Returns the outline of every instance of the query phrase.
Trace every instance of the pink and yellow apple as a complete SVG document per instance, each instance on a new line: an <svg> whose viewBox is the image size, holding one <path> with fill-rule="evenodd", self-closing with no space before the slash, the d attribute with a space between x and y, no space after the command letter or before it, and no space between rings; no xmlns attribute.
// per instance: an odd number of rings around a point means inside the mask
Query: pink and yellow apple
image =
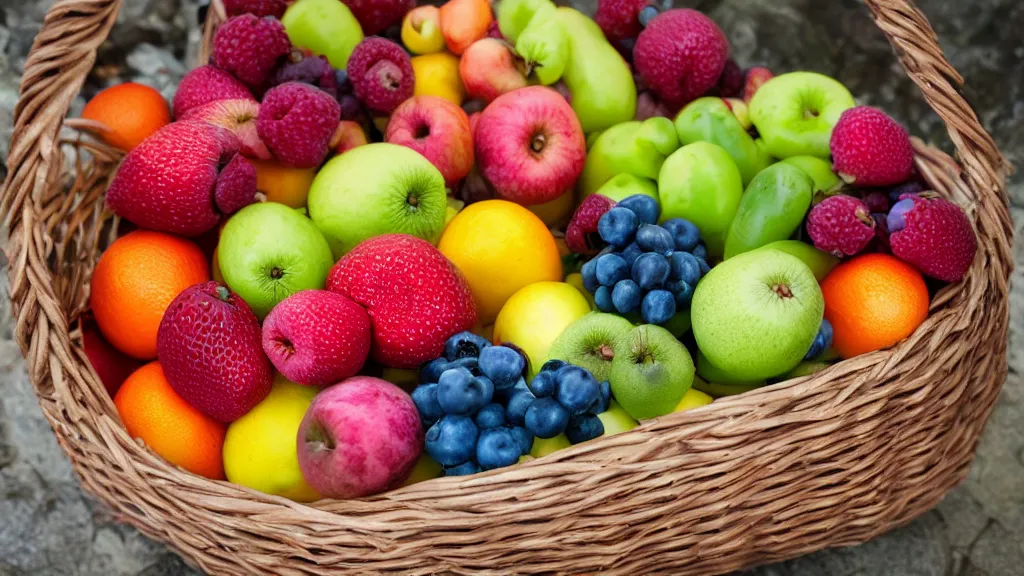
<svg viewBox="0 0 1024 576"><path fill-rule="evenodd" d="M445 99L434 96L416 96L405 101L393 113L387 127L385 138L387 142L407 147L418 152L426 158L440 171L449 187L453 186L468 174L474 163L473 139L469 118L461 108Z"/></svg>
<svg viewBox="0 0 1024 576"><path fill-rule="evenodd" d="M268 148L258 134L256 122L260 109L260 104L254 100L244 99L230 99L211 102L192 109L185 113L180 120L196 120L224 128L234 133L239 139L241 143L241 152L245 157L268 160L273 157Z"/></svg>
<svg viewBox="0 0 1024 576"><path fill-rule="evenodd" d="M459 69L467 94L472 98L479 98L489 103L505 93L527 86L527 79L523 71L519 68L516 57L508 43L494 38L484 38L472 44L462 55Z"/></svg>

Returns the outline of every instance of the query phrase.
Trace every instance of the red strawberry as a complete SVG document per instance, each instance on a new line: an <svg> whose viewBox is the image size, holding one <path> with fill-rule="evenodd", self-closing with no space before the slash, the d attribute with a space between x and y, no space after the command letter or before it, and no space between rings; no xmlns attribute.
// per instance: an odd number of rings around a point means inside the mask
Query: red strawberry
<svg viewBox="0 0 1024 576"><path fill-rule="evenodd" d="M158 357L169 383L180 396L196 409L221 422L230 423L246 414L270 393L272 378L271 366L262 349L260 328L257 318L243 300L215 281L189 287L173 301L165 313L158 332Z"/></svg>
<svg viewBox="0 0 1024 576"><path fill-rule="evenodd" d="M600 194L592 194L583 200L574 214L567 228L565 237L567 245L573 253L587 255L595 255L606 245L597 232L598 222L603 215L615 206L616 202Z"/></svg>
<svg viewBox="0 0 1024 576"><path fill-rule="evenodd" d="M239 155L240 143L237 137L225 129L198 121L179 121L166 126L140 144L125 157L108 190L106 204L117 215L143 228L174 233L185 236L198 236L217 226L224 215L255 201L256 188L255 167Z"/></svg>
<svg viewBox="0 0 1024 576"><path fill-rule="evenodd" d="M390 234L369 239L358 245L335 265L327 279L327 289L350 298L368 310L373 327L372 359L392 368L412 369L441 355L446 340L453 335L472 328L477 320L475 305L468 284L456 267L428 242L408 235Z"/></svg>
<svg viewBox="0 0 1024 576"><path fill-rule="evenodd" d="M709 18L694 9L674 9L662 13L653 19L639 35L633 52L635 69L642 77L646 85L670 108L677 108L703 95L716 86L725 67L729 51L728 41L719 27Z"/></svg>
<svg viewBox="0 0 1024 576"><path fill-rule="evenodd" d="M875 223L867 206L859 199L845 195L836 195L826 199L812 209L808 217L807 230L816 248L839 257L855 255L863 251L876 236Z"/></svg>
<svg viewBox="0 0 1024 576"><path fill-rule="evenodd" d="M833 131L830 146L836 171L846 182L861 187L889 187L909 180L914 170L914 151L909 135L905 129L882 111L870 107L862 106L848 110L842 114Z"/></svg>
<svg viewBox="0 0 1024 576"><path fill-rule="evenodd" d="M897 202L890 212L887 221L890 232L889 240L894 255L918 268L923 274L939 280L952 283L960 281L973 263L977 249L977 238L969 218L961 207L947 200L928 193L906 198Z"/></svg>
<svg viewBox="0 0 1024 576"><path fill-rule="evenodd" d="M211 65L205 65L189 72L182 79L173 100L173 109L174 117L179 120L188 112L193 109L215 101L240 99L256 101L248 87L228 73Z"/></svg>
<svg viewBox="0 0 1024 576"><path fill-rule="evenodd" d="M401 23L406 13L416 6L416 0L343 0L360 24L365 35L370 36L378 34L393 25Z"/></svg>

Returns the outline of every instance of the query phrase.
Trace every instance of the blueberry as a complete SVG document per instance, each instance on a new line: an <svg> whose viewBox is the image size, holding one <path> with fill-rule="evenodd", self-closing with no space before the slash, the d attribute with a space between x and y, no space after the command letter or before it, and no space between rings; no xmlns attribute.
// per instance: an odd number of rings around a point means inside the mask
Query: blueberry
<svg viewBox="0 0 1024 576"><path fill-rule="evenodd" d="M445 413L451 415L458 415L471 414L492 401L494 389L493 383L485 377L474 377L468 369L462 368L456 368L444 372L439 380L437 391L438 403Z"/></svg>
<svg viewBox="0 0 1024 576"><path fill-rule="evenodd" d="M490 345L487 340L473 333L467 331L455 335L449 338L446 343L444 349L444 355L450 362L465 357L477 357L482 349Z"/></svg>
<svg viewBox="0 0 1024 576"><path fill-rule="evenodd" d="M672 319L676 312L676 301L673 294L665 290L655 290L648 293L643 300L641 307L641 313L646 323L659 325L665 323Z"/></svg>
<svg viewBox="0 0 1024 576"><path fill-rule="evenodd" d="M496 389L494 396L493 401L501 404L506 405L513 394L519 390L529 390L525 380L526 379L521 377L513 387L504 389Z"/></svg>
<svg viewBox="0 0 1024 576"><path fill-rule="evenodd" d="M823 335L825 342L825 348L827 349L832 347L833 343L834 330L831 324L827 319L823 319L819 332Z"/></svg>
<svg viewBox="0 0 1024 576"><path fill-rule="evenodd" d="M603 286L613 287L618 282L629 277L630 270L625 260L620 256L616 254L607 254L597 258L597 262L596 273L599 284Z"/></svg>
<svg viewBox="0 0 1024 576"><path fill-rule="evenodd" d="M499 404L492 403L481 408L475 417L475 422L478 428L482 430L503 426L505 423L505 408Z"/></svg>
<svg viewBox="0 0 1024 576"><path fill-rule="evenodd" d="M525 426L528 431L537 437L545 439L550 439L564 432L569 420L570 414L559 402L552 398L541 398L532 403L525 415Z"/></svg>
<svg viewBox="0 0 1024 576"><path fill-rule="evenodd" d="M700 229L694 224L686 220L678 218L668 220L661 224L673 237L675 249L679 251L692 252L698 244L700 240Z"/></svg>
<svg viewBox="0 0 1024 576"><path fill-rule="evenodd" d="M443 357L439 357L429 362L422 367L420 371L420 379L421 383L436 383L443 372L449 368L447 359Z"/></svg>
<svg viewBox="0 0 1024 576"><path fill-rule="evenodd" d="M619 202L616 206L632 210L642 223L651 224L656 224L661 214L661 208L657 200L647 195L640 194L628 197Z"/></svg>
<svg viewBox="0 0 1024 576"><path fill-rule="evenodd" d="M583 414L572 418L567 427L565 433L570 442L575 445L584 442L600 437L604 434L604 426L602 421L596 416L592 414Z"/></svg>
<svg viewBox="0 0 1024 576"><path fill-rule="evenodd" d="M639 217L630 210L616 206L603 215L598 221L598 232L604 241L614 246L623 247L629 244L633 239L640 225Z"/></svg>
<svg viewBox="0 0 1024 576"><path fill-rule="evenodd" d="M444 466L455 466L465 463L473 456L477 442L478 430L472 419L466 416L460 416L446 415L428 429L425 438L425 450L434 460Z"/></svg>
<svg viewBox="0 0 1024 576"><path fill-rule="evenodd" d="M684 281L680 280L666 283L666 289L674 295L677 310L684 308L689 307L692 301L694 289L691 285Z"/></svg>
<svg viewBox="0 0 1024 576"><path fill-rule="evenodd" d="M620 254L630 268L631 269L636 260L644 252L635 241L624 248Z"/></svg>
<svg viewBox="0 0 1024 576"><path fill-rule="evenodd" d="M707 250L706 246L702 243L698 243L690 252L699 260L707 260Z"/></svg>
<svg viewBox="0 0 1024 576"><path fill-rule="evenodd" d="M586 413L597 415L604 413L609 409L611 398L611 393L610 384L607 380L599 384L600 388L600 393L594 404L588 409Z"/></svg>
<svg viewBox="0 0 1024 576"><path fill-rule="evenodd" d="M556 373L551 371L542 371L536 375L529 385L531 390L535 397L540 398L552 396L557 388L557 380Z"/></svg>
<svg viewBox="0 0 1024 576"><path fill-rule="evenodd" d="M889 213L886 220L889 232L893 233L901 231L905 228L906 224L905 218L907 213L914 209L915 203L912 198L906 198L897 202L892 208Z"/></svg>
<svg viewBox="0 0 1024 576"><path fill-rule="evenodd" d="M476 449L476 460L484 470L489 470L509 466L517 463L521 455L521 447L517 439L508 428L501 427L488 429L481 432Z"/></svg>
<svg viewBox="0 0 1024 576"><path fill-rule="evenodd" d="M653 224L642 224L636 234L636 241L640 248L647 252L655 252L663 254L675 250L675 245L672 236L668 231L661 227Z"/></svg>
<svg viewBox="0 0 1024 576"><path fill-rule="evenodd" d="M804 360L812 360L821 354L832 345L833 329L831 325L827 320L823 320L818 333L815 338L809 351L805 356Z"/></svg>
<svg viewBox="0 0 1024 576"><path fill-rule="evenodd" d="M444 412L441 407L438 401L437 391L438 385L434 383L429 383L421 385L414 389L411 396L423 422L427 425L431 425L444 416Z"/></svg>
<svg viewBox="0 0 1024 576"><path fill-rule="evenodd" d="M544 363L541 369L541 372L552 372L556 371L561 368L567 364L565 361L557 359L552 359Z"/></svg>
<svg viewBox="0 0 1024 576"><path fill-rule="evenodd" d="M506 408L506 422L512 425L521 426L524 424L527 411L532 403L537 400L529 389L517 390L512 393L508 400Z"/></svg>
<svg viewBox="0 0 1024 576"><path fill-rule="evenodd" d="M600 396L600 385L590 372L580 367L570 365L563 368L556 373L558 380L557 401L573 415L581 414L590 408Z"/></svg>
<svg viewBox="0 0 1024 576"><path fill-rule="evenodd" d="M500 389L512 387L521 376L525 366L525 360L517 351L505 346L492 346L482 350L479 359L479 368L482 374L491 380L494 384L495 388Z"/></svg>
<svg viewBox="0 0 1024 576"><path fill-rule="evenodd" d="M702 277L706 275L710 272L711 268L705 258L697 257L697 261L700 268L701 274Z"/></svg>
<svg viewBox="0 0 1024 576"><path fill-rule="evenodd" d="M523 455L529 454L532 448L534 440L534 436L527 431L524 427L518 426L509 428L516 439L520 447L521 453Z"/></svg>
<svg viewBox="0 0 1024 576"><path fill-rule="evenodd" d="M695 286L701 278L702 274L698 260L691 254L687 252L676 252L669 258L670 268L670 272L669 279L675 281L683 281L692 286Z"/></svg>
<svg viewBox="0 0 1024 576"><path fill-rule="evenodd" d="M642 299L642 292L639 286L632 280L627 279L621 281L614 286L612 293L612 301L616 311L622 314L628 314L635 311L639 306Z"/></svg>
<svg viewBox="0 0 1024 576"><path fill-rule="evenodd" d="M606 286L600 286L594 294L595 303L599 310L602 312L610 313L615 311L611 296L612 290Z"/></svg>
<svg viewBox="0 0 1024 576"><path fill-rule="evenodd" d="M478 358L467 356L448 363L448 369L463 368L467 369L475 376L479 376L480 374L478 363Z"/></svg>
<svg viewBox="0 0 1024 576"><path fill-rule="evenodd" d="M670 271L670 266L667 260L663 255L655 253L648 253L642 255L637 259L632 268L632 278L641 289L645 291L661 288L668 278Z"/></svg>
<svg viewBox="0 0 1024 576"><path fill-rule="evenodd" d="M581 272L583 279L584 288L592 294L596 291L600 284L597 279L596 272L597 263L595 258L583 264Z"/></svg>
<svg viewBox="0 0 1024 576"><path fill-rule="evenodd" d="M483 471L477 463L471 460L457 466L447 467L444 470L444 476L448 477L455 476L465 476L475 474Z"/></svg>

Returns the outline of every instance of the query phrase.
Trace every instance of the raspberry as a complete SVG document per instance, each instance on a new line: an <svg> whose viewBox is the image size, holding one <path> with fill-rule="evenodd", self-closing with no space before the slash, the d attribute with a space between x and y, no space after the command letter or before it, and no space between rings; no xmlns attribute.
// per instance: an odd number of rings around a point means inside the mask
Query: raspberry
<svg viewBox="0 0 1024 576"><path fill-rule="evenodd" d="M890 232L890 244L894 255L918 268L925 275L946 282L959 282L968 271L974 259L977 249L977 238L968 216L961 207L945 199L937 197L932 193L924 193L918 196L905 198L897 203L890 212L887 221Z"/></svg>
<svg viewBox="0 0 1024 576"><path fill-rule="evenodd" d="M610 42L614 44L626 39L636 38L643 29L638 17L641 10L649 5L649 0L599 0L596 13L594 19Z"/></svg>
<svg viewBox="0 0 1024 576"><path fill-rule="evenodd" d="M318 166L327 154L330 141L340 122L341 108L337 101L324 92L306 84L293 82L280 85L268 91L263 101L257 123L258 134L278 159L288 165L299 168L312 168Z"/></svg>
<svg viewBox="0 0 1024 576"><path fill-rule="evenodd" d="M599 219L617 203L601 194L592 194L582 201L579 207L574 214L566 230L565 240L569 248L573 253L587 255L596 255L606 244L600 237L597 230Z"/></svg>
<svg viewBox="0 0 1024 576"><path fill-rule="evenodd" d="M371 37L358 44L350 56L347 68L348 76L353 85L355 94L370 110L383 114L389 114L399 105L413 95L414 83L414 74L409 55L398 44L380 37Z"/></svg>
<svg viewBox="0 0 1024 576"><path fill-rule="evenodd" d="M907 131L883 112L875 108L860 106L843 113L834 129L830 144L835 170L846 182L861 187L887 187L905 182L911 177L914 167L914 151Z"/></svg>
<svg viewBox="0 0 1024 576"><path fill-rule="evenodd" d="M230 73L254 90L261 90L281 59L290 53L291 45L282 23L273 17L261 18L250 14L230 18L218 29L214 39L213 56L213 64Z"/></svg>
<svg viewBox="0 0 1024 576"><path fill-rule="evenodd" d="M184 76L179 85L173 100L173 111L175 119L180 120L189 111L214 101L238 99L255 100L250 90L230 74L211 65L205 65L191 71Z"/></svg>
<svg viewBox="0 0 1024 576"><path fill-rule="evenodd" d="M808 217L807 230L816 247L838 257L855 255L863 251L876 236L876 225L867 206L859 199L845 195L836 195L828 198L813 208Z"/></svg>
<svg viewBox="0 0 1024 576"><path fill-rule="evenodd" d="M746 80L745 75L736 62L731 58L726 61L725 67L719 79L717 87L719 95L723 98L739 98L743 96Z"/></svg>
<svg viewBox="0 0 1024 576"><path fill-rule="evenodd" d="M330 65L325 57L319 56L299 57L295 60L293 52L293 59L287 62L275 71L270 80L270 85L275 86L290 82L300 82L317 87L337 99L339 95L339 85L337 71Z"/></svg>
<svg viewBox="0 0 1024 576"><path fill-rule="evenodd" d="M271 16L280 19L284 14L287 8L287 2L284 0L223 0L223 5L228 16L232 17L245 14L252 14L258 17L262 17Z"/></svg>

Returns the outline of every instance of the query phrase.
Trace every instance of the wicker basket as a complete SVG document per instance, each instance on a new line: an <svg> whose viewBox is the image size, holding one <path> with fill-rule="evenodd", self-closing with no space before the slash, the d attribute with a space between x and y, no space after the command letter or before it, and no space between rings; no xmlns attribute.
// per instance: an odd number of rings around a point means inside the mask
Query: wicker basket
<svg viewBox="0 0 1024 576"><path fill-rule="evenodd" d="M898 52L904 67L947 126L960 162L916 140L918 168L936 190L966 206L977 227L981 249L965 281L938 293L926 324L897 348L848 360L812 377L801 378L650 422L631 432L594 441L524 465L465 478L438 479L368 499L302 505L194 476L168 464L129 436L83 352L76 320L88 302L88 278L99 253L114 238L118 222L103 210L103 193L120 155L85 138L61 139L62 123L115 20L121 0L59 0L50 11L26 64L2 199L3 214L10 227L9 272L17 338L45 414L86 490L108 504L120 519L165 542L210 573L266 574L497 572L719 573L790 558L827 547L857 544L905 523L932 507L967 474L974 448L1005 378L1011 233L1004 179L1008 166L956 88L963 80L945 60L927 20L909 0L867 0L867 6Z"/></svg>

